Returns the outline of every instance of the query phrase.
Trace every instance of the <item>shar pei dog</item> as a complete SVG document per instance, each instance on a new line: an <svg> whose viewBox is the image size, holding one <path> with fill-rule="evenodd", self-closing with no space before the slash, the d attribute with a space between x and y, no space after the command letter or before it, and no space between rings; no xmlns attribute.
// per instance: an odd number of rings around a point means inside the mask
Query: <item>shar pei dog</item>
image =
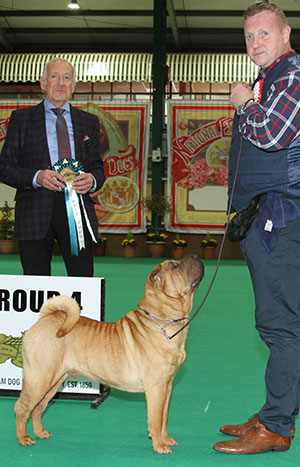
<svg viewBox="0 0 300 467"><path fill-rule="evenodd" d="M109 386L125 391L145 393L147 410L148 429L154 451L158 453L172 453L170 446L177 444L175 440L167 434L168 409L173 380L177 371L185 359L185 343L188 330L188 325L173 338L169 339L188 322L193 302L193 296L204 274L204 265L197 256L188 256L180 261L167 260L157 265L147 278L145 284L145 293L138 305L138 309L129 311L126 315L115 322L99 322L80 315L80 309L76 301L69 297L57 296L50 299L41 307L39 319L25 334L23 341L23 388L15 406L17 437L18 442L23 445L32 445L35 441L27 433L27 422L31 414L34 434L36 438L48 438L52 435L43 427L42 414L48 403L68 376L76 377L80 374Z"/></svg>

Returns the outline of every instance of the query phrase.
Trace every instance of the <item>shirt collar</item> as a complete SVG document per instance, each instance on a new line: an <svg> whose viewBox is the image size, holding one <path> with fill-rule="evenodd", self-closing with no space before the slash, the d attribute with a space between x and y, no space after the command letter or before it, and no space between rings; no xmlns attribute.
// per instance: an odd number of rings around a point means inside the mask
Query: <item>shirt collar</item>
<svg viewBox="0 0 300 467"><path fill-rule="evenodd" d="M46 111L50 111L54 106L46 97L44 100L44 107ZM66 102L61 108L65 110L66 112L70 112L70 103L68 102Z"/></svg>
<svg viewBox="0 0 300 467"><path fill-rule="evenodd" d="M269 72L280 62L291 54L295 54L295 52L294 50L290 50L281 56L271 64L268 68L264 69L261 69L259 75L264 79Z"/></svg>

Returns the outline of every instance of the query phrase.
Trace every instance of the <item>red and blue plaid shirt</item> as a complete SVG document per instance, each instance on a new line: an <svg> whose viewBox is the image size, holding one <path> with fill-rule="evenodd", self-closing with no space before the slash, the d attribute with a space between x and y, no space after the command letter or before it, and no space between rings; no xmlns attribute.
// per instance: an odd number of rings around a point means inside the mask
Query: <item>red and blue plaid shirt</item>
<svg viewBox="0 0 300 467"><path fill-rule="evenodd" d="M295 138L300 134L300 69L293 65L287 68L286 73L278 79L272 84L267 92L267 97L264 103L252 102L246 107L239 121L239 131L242 136L256 146L267 151L276 151L281 149L290 145ZM260 78L264 80L269 72L273 67L274 63L266 70L261 72ZM288 54L286 54L275 62L276 64Z"/></svg>

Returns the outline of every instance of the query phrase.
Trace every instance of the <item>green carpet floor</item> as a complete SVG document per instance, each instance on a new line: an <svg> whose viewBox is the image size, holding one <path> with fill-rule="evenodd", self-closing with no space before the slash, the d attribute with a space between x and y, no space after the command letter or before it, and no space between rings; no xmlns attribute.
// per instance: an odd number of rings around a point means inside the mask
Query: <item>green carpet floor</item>
<svg viewBox="0 0 300 467"><path fill-rule="evenodd" d="M4 466L38 467L49 466L95 467L128 466L181 466L298 466L300 457L300 443L297 434L290 451L283 453L269 453L251 456L237 456L218 453L212 449L213 443L230 438L219 432L219 426L225 423L241 423L260 408L264 401L264 371L268 353L254 329L253 296L248 272L245 262L241 260L222 260L214 286L201 312L191 324L186 344L187 358L175 379L169 414L168 432L179 442L170 455L159 455L154 453L147 435L146 408L143 394L133 394L112 390L107 400L96 410L92 410L88 401L55 401L50 404L44 416L45 427L52 431L53 437L48 440L38 440L33 447L23 447L17 444L15 436L14 398L0 397L0 430L1 460ZM106 279L106 321L114 321L135 307L143 294L145 278L159 260L147 258L96 257L95 262L95 275ZM217 260L207 260L205 277L195 295L194 311L202 300L215 270ZM0 274L22 274L18 256L0 254ZM65 275L64 267L60 257L54 257L52 275ZM32 433L30 422L28 433Z"/></svg>

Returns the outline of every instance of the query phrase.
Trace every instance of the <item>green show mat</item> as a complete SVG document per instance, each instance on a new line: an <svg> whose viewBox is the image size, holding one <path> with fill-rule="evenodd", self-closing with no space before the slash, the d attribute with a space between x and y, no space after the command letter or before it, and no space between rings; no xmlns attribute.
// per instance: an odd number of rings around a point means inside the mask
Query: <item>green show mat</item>
<svg viewBox="0 0 300 467"><path fill-rule="evenodd" d="M108 399L96 410L92 410L90 402L57 400L50 403L43 417L45 426L54 436L48 440L37 440L33 447L24 447L17 444L15 433L14 397L0 397L0 438L2 463L7 466L38 467L48 466L97 467L169 466L176 467L199 466L264 466L295 466L299 464L300 448L296 424L296 436L289 451L246 456L223 454L213 450L214 443L231 438L218 431L221 425L229 423L242 423L259 410L265 399L264 373L269 351L260 340L254 326L254 302L250 276L244 260L222 260L214 285L204 305L190 326L186 344L187 358L175 377L169 412L168 433L178 441L178 446L174 446L172 454L160 455L153 452L147 429L146 407L144 394L132 394L112 389ZM114 321L123 316L131 309L135 309L143 294L145 280L156 264L164 260L149 258L95 257L95 276L104 277L106 282L106 295L105 312L107 321ZM206 274L194 298L194 312L202 301L216 268L217 260L204 260ZM0 255L0 274L22 274L18 255ZM66 275L61 256L53 256L52 275ZM28 422L28 433L32 434L31 422Z"/></svg>

